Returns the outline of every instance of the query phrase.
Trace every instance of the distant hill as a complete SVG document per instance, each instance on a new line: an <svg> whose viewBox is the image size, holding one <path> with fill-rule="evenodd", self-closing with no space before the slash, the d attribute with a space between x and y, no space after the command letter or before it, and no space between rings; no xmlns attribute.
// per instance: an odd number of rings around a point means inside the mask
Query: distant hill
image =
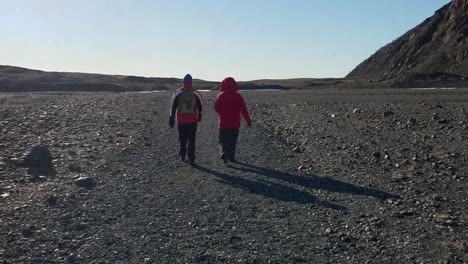
<svg viewBox="0 0 468 264"><path fill-rule="evenodd" d="M393 80L402 83L409 83L420 80L450 80L454 81L461 80L468 76L468 0L454 0L436 11L434 15L402 36L379 50L349 73L347 78L353 78L372 79L376 81Z"/></svg>
<svg viewBox="0 0 468 264"><path fill-rule="evenodd" d="M86 73L60 72L49 72L12 66L0 65L0 92L33 92L56 91L79 91L94 92L105 91L116 92L139 91L168 90L173 90L181 86L183 80L176 78L163 78L117 75L94 74ZM325 78L321 79L307 78L298 78L300 79L259 80L243 82L243 81L238 82L240 89L244 90L261 89L275 89L279 90L296 89L307 89L312 88L317 89L341 86L345 88L354 85L353 81L345 80L338 78ZM220 82L207 81L194 79L194 85L197 89L204 90L218 90Z"/></svg>
<svg viewBox="0 0 468 264"><path fill-rule="evenodd" d="M173 78L161 78L133 76L95 74L83 73L59 72L50 72L35 70L12 66L5 66L0 65L0 91L5 92L28 92L51 91L110 91L114 92L133 91L164 90L174 89L182 84L181 79ZM213 89L217 87L217 83L200 80L193 80L199 89Z"/></svg>

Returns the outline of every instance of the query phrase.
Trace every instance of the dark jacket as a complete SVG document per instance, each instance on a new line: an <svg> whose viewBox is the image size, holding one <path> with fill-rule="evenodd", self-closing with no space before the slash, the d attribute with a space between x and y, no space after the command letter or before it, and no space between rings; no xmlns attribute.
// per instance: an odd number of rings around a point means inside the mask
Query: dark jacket
<svg viewBox="0 0 468 264"><path fill-rule="evenodd" d="M171 100L171 111L170 116L174 116L176 112L177 111L177 118L177 122L183 124L193 123L197 123L199 119L199 116L201 116L203 108L203 100L200 92L191 88L191 85L184 85L184 87L177 89L173 94ZM191 114L189 115L180 113L177 109L178 109L179 104L183 90L183 89L187 89L193 91L194 94L196 99L195 111Z"/></svg>

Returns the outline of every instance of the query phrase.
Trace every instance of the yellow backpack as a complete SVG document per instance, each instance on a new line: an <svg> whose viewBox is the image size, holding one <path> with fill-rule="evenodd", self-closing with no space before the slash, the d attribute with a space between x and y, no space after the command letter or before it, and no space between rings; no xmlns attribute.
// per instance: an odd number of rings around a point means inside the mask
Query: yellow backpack
<svg viewBox="0 0 468 264"><path fill-rule="evenodd" d="M196 97L192 90L188 90L184 89L180 95L180 99L178 108L178 112L181 114L188 115L195 113L196 103Z"/></svg>

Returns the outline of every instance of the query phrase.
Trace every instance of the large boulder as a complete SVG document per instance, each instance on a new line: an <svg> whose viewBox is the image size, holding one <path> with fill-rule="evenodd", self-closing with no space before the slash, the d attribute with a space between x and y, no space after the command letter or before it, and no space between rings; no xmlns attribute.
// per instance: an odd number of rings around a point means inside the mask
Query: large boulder
<svg viewBox="0 0 468 264"><path fill-rule="evenodd" d="M39 145L34 147L25 159L25 164L28 168L28 173L31 174L36 175L53 176L57 176L57 172L53 167L52 161L52 157L51 153L47 147Z"/></svg>
<svg viewBox="0 0 468 264"><path fill-rule="evenodd" d="M43 146L39 145L32 148L31 152L28 155L25 160L27 165L30 167L36 167L47 168L52 167L52 156L50 150L45 146Z"/></svg>

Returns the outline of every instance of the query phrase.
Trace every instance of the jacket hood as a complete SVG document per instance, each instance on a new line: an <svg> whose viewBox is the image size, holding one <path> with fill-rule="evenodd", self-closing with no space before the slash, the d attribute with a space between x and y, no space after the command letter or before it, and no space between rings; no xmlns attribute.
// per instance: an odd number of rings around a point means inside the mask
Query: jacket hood
<svg viewBox="0 0 468 264"><path fill-rule="evenodd" d="M238 86L236 82L232 77L227 77L229 78L225 78L221 83L220 90L220 92L229 92L227 91L237 92L238 90Z"/></svg>

